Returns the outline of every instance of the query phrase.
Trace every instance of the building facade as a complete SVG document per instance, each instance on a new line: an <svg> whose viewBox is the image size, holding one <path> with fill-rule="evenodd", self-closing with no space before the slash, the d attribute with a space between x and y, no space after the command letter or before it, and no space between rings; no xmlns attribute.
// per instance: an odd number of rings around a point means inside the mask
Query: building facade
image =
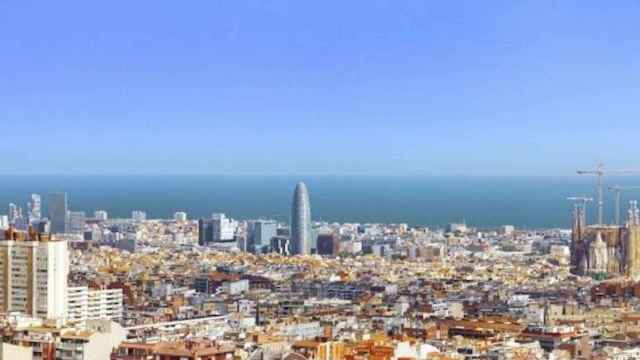
<svg viewBox="0 0 640 360"><path fill-rule="evenodd" d="M635 201L631 201L627 221L624 226L610 225L587 225L584 209L580 207L575 208L573 214L571 246L571 261L572 271L577 274L604 277L611 275L624 275L635 276L640 275L640 212Z"/></svg>
<svg viewBox="0 0 640 360"><path fill-rule="evenodd" d="M295 189L292 204L290 225L291 223L291 251L292 255L303 255L311 253L310 252L312 232L311 225L311 216L309 196L307 188L303 182L299 182Z"/></svg>
<svg viewBox="0 0 640 360"><path fill-rule="evenodd" d="M248 244L249 242L248 251L259 254L268 251L271 245L271 240L277 236L277 229L278 225L276 221L272 220L256 220L248 223Z"/></svg>
<svg viewBox="0 0 640 360"><path fill-rule="evenodd" d="M338 235L334 233L327 234L322 234L318 235L317 242L317 253L320 255L328 255L337 256L340 251L340 240Z"/></svg>
<svg viewBox="0 0 640 360"><path fill-rule="evenodd" d="M199 219L199 245L205 245L214 242L226 242L233 241L235 237L235 230L236 226L235 222L224 214L220 213L216 213L209 219Z"/></svg>
<svg viewBox="0 0 640 360"><path fill-rule="evenodd" d="M41 212L42 207L41 196L38 194L31 194L29 198L28 205L28 213L29 223L40 220L42 217L42 210Z"/></svg>
<svg viewBox="0 0 640 360"><path fill-rule="evenodd" d="M62 192L52 194L50 199L49 206L49 216L51 223L51 234L62 233L67 233L67 219L68 207L67 194Z"/></svg>
<svg viewBox="0 0 640 360"><path fill-rule="evenodd" d="M122 319L123 313L123 296L122 289L90 289L86 287L68 287L68 321L83 324L88 320L101 320L106 319L118 322Z"/></svg>
<svg viewBox="0 0 640 360"><path fill-rule="evenodd" d="M12 312L20 312L32 317L50 320L64 320L67 312L67 278L69 271L68 250L66 241L52 240L48 234L39 234L32 229L27 233L11 228L5 231L4 240L0 241L0 310L5 313Z"/></svg>

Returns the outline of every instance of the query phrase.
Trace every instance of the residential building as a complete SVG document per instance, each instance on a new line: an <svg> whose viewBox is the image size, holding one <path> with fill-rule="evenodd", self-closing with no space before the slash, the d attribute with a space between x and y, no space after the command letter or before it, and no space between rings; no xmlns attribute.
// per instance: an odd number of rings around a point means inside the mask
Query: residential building
<svg viewBox="0 0 640 360"><path fill-rule="evenodd" d="M67 307L67 278L69 271L69 260L67 242L63 240L52 240L48 234L37 233L31 228L29 232L18 231L12 228L5 231L4 240L0 241L0 310L5 313L12 312L20 312L32 317L51 320L65 320Z"/></svg>
<svg viewBox="0 0 640 360"><path fill-rule="evenodd" d="M123 312L123 296L122 289L90 289L86 287L68 287L68 320L72 322L84 323L88 320L94 320L107 319L115 321L121 321Z"/></svg>

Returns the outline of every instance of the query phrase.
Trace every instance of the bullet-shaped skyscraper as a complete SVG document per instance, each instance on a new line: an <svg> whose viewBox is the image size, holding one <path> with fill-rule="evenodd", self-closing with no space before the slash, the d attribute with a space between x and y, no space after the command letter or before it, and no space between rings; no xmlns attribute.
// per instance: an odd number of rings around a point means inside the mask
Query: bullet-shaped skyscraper
<svg viewBox="0 0 640 360"><path fill-rule="evenodd" d="M311 217L309 197L308 191L306 186L303 182L299 182L296 187L293 198L291 214L291 232L290 236L291 252L292 255L305 254L310 254L311 234Z"/></svg>

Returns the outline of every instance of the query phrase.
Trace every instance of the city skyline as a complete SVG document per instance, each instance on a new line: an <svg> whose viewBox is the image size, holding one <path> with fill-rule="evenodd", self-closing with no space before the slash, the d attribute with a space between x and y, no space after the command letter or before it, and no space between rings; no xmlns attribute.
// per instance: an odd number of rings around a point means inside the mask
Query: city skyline
<svg viewBox="0 0 640 360"><path fill-rule="evenodd" d="M566 174L601 161L614 169L635 164L635 135L640 131L637 108L640 41L635 35L640 6L635 0L608 4L509 2L323 2L319 5L280 0L267 3L227 2L220 5L202 1L185 6L173 3L156 4L115 2L107 5L55 3L38 5L37 9L22 1L5 1L0 7L0 41L4 55L0 59L1 100L0 122L8 135L0 147L7 154L26 143L44 144L46 151L31 150L5 159L1 174L409 174Z"/></svg>
<svg viewBox="0 0 640 360"><path fill-rule="evenodd" d="M307 2L294 0L49 2L0 1L0 114L2 166L0 176L0 360L472 360L606 360L640 359L640 163L638 153L640 78L640 0L597 2L368 0Z"/></svg>

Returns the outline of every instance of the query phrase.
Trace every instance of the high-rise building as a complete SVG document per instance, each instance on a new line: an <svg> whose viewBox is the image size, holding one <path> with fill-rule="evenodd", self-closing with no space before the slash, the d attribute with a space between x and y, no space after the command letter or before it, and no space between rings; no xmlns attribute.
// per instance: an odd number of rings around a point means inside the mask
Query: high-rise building
<svg viewBox="0 0 640 360"><path fill-rule="evenodd" d="M42 214L41 210L42 208L41 199L41 195L34 193L30 195L28 203L28 217L29 223L42 219Z"/></svg>
<svg viewBox="0 0 640 360"><path fill-rule="evenodd" d="M248 239L248 243L247 250L254 253L262 253L268 250L271 246L271 239L277 236L277 222L273 220L256 220L248 223L247 233Z"/></svg>
<svg viewBox="0 0 640 360"><path fill-rule="evenodd" d="M31 228L29 232L19 231L11 228L6 230L4 240L0 241L0 311L5 313L14 312L20 312L33 317L51 320L64 320L66 316L67 304L67 279L69 271L69 263L67 242L62 240L52 240L48 234L37 233Z"/></svg>
<svg viewBox="0 0 640 360"><path fill-rule="evenodd" d="M0 230L4 230L8 228L9 227L9 223L8 216L6 215L0 215Z"/></svg>
<svg viewBox="0 0 640 360"><path fill-rule="evenodd" d="M9 223L15 225L18 221L19 223L21 216L22 218L22 209L14 203L10 203L8 206L8 215Z"/></svg>
<svg viewBox="0 0 640 360"><path fill-rule="evenodd" d="M305 254L310 254L311 236L311 221L310 204L308 191L306 186L303 182L299 182L296 187L294 193L291 212L291 249L292 255Z"/></svg>
<svg viewBox="0 0 640 360"><path fill-rule="evenodd" d="M221 213L216 213L209 219L199 219L199 244L202 245L213 242L226 242L233 241L235 236L236 223L231 219L226 217L226 215Z"/></svg>
<svg viewBox="0 0 640 360"><path fill-rule="evenodd" d="M103 210L98 210L94 211L94 216L95 220L102 221L107 221L108 219L108 215L107 211Z"/></svg>
<svg viewBox="0 0 640 360"><path fill-rule="evenodd" d="M138 210L134 210L133 212L132 210L132 214L131 218L135 221L139 222L141 221L145 221L147 216L145 212L143 211Z"/></svg>
<svg viewBox="0 0 640 360"><path fill-rule="evenodd" d="M86 217L84 212L80 211L69 211L68 218L68 227L67 231L70 233L79 234L84 233L86 221Z"/></svg>
<svg viewBox="0 0 640 360"><path fill-rule="evenodd" d="M63 233L67 232L67 225L68 221L67 217L68 213L68 208L67 193L62 192L52 194L49 204L49 217L51 221L51 233L54 234L59 233Z"/></svg>
<svg viewBox="0 0 640 360"><path fill-rule="evenodd" d="M185 212L183 212L179 211L181 212L176 212L174 215L174 220L178 222L183 222L187 221L187 213Z"/></svg>

